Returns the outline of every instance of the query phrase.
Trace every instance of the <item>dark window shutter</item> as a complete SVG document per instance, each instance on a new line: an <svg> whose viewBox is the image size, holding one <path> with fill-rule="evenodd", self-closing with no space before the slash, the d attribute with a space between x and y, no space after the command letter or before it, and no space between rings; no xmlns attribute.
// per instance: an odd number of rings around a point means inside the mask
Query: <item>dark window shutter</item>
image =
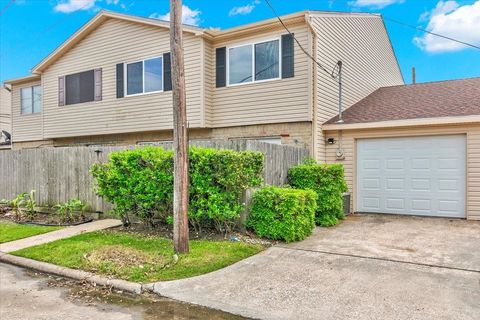
<svg viewBox="0 0 480 320"><path fill-rule="evenodd" d="M164 91L170 91L172 90L172 86L171 67L171 55L170 53L166 53L164 54L163 55L163 75L164 87Z"/></svg>
<svg viewBox="0 0 480 320"><path fill-rule="evenodd" d="M64 106L65 104L65 76L62 76L58 78L58 105L60 106Z"/></svg>
<svg viewBox="0 0 480 320"><path fill-rule="evenodd" d="M123 98L124 96L124 64L122 63L120 63L116 65L116 94L117 98Z"/></svg>
<svg viewBox="0 0 480 320"><path fill-rule="evenodd" d="M94 82L95 86L94 91L94 101L101 101L102 99L102 69L95 69L94 72Z"/></svg>
<svg viewBox="0 0 480 320"><path fill-rule="evenodd" d="M292 34L286 34L281 36L282 46L282 78L289 78L294 77L294 40Z"/></svg>
<svg viewBox="0 0 480 320"><path fill-rule="evenodd" d="M226 85L226 47L216 48L216 87L225 87Z"/></svg>

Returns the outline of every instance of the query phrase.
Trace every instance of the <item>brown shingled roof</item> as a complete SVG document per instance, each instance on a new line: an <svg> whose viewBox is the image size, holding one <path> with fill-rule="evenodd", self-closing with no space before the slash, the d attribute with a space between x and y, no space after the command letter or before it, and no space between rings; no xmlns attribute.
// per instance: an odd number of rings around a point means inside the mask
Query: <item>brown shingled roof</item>
<svg viewBox="0 0 480 320"><path fill-rule="evenodd" d="M368 96L344 111L343 116L344 124L355 123L361 123L385 121L427 118L480 115L480 77L466 79L424 83L412 85L405 85L380 88ZM325 123L332 124L338 120L338 116L336 116Z"/></svg>

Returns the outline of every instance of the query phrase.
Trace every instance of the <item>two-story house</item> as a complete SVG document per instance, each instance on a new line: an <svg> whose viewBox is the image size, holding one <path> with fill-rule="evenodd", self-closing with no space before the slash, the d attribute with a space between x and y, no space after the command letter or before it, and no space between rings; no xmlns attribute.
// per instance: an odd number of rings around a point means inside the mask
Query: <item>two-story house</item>
<svg viewBox="0 0 480 320"><path fill-rule="evenodd" d="M352 194L352 211L421 215L480 219L480 78L411 85L405 85L381 16L372 14L305 11L281 17L286 29L276 18L224 30L203 29L184 25L184 36L187 103L190 139L219 139L248 138L309 148L318 161L344 163L347 184ZM132 144L172 140L172 104L168 22L101 11L59 47L32 69L32 76L8 81L12 94L12 127L13 149L78 145ZM343 122L338 122L339 90L338 78L332 78L338 61L342 61Z"/></svg>
<svg viewBox="0 0 480 320"><path fill-rule="evenodd" d="M372 14L305 11L281 17L288 30L275 18L224 30L212 30L183 25L184 36L187 107L190 139L231 138L248 138L306 147L321 161L325 160L325 140L321 128L323 123L338 113L338 81L322 69L332 70L340 59L343 64L343 102L346 108L380 87L403 84L403 79L381 16ZM12 136L14 149L51 146L116 144L134 144L172 139L172 104L169 43L169 22L103 11L93 18L48 56L31 70L32 76L6 81L12 88Z"/></svg>

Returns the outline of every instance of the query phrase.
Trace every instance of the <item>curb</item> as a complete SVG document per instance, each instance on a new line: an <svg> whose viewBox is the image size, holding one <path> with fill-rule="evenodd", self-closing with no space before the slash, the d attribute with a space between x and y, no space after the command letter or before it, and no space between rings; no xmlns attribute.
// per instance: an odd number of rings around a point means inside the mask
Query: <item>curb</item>
<svg viewBox="0 0 480 320"><path fill-rule="evenodd" d="M98 285L111 287L123 291L135 294L140 294L148 289L141 284L117 279L111 279L88 272L72 269L30 259L11 255L0 251L0 262L2 262L31 269L50 274L52 274L77 280L84 280Z"/></svg>

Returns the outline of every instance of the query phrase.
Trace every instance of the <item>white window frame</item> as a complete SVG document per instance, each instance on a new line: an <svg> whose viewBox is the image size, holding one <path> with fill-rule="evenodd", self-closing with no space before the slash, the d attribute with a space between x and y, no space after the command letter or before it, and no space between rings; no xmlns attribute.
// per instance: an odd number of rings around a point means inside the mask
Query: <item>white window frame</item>
<svg viewBox="0 0 480 320"><path fill-rule="evenodd" d="M282 55L281 57L282 49L282 44L281 37L275 37L277 38L264 39L254 42L247 42L238 44L231 46L226 46L226 69L227 87L231 87L251 84L255 83L259 83L273 81L281 79L282 69ZM255 45L272 41L278 41L279 45L279 72L278 77L274 78L259 80L255 80ZM252 63L252 81L240 83L236 83L230 84L230 59L229 57L230 49L246 46L251 45Z"/></svg>
<svg viewBox="0 0 480 320"><path fill-rule="evenodd" d="M157 93L164 92L164 84L165 86L164 77L164 61L163 54L159 55L161 56L156 56L143 59L144 60L139 60L127 62L124 62L124 89L125 97L131 97L152 94ZM162 89L160 90L155 91L145 92L145 61L155 59L159 59L157 58L161 58L162 62ZM137 62L142 62L142 91L144 92L132 94L128 94L128 77L127 66L130 64L139 63Z"/></svg>
<svg viewBox="0 0 480 320"><path fill-rule="evenodd" d="M38 114L42 113L43 109L43 89L40 83L37 85L29 86L20 88L20 114L23 116ZM23 108L22 105L23 101L22 94L23 89L27 89L28 88L29 89L31 96L31 105L30 112L26 113L22 112ZM34 112L34 88L36 87L40 87L41 92L40 107L40 111Z"/></svg>

